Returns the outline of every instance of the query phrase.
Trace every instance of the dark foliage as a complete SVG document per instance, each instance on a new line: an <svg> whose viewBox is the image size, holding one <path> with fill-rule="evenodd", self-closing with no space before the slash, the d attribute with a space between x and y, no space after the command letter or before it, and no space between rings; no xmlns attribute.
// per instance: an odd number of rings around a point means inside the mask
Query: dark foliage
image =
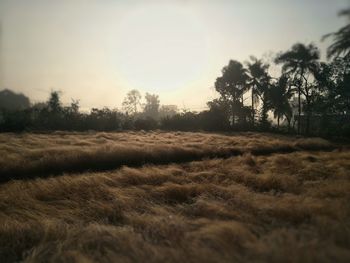
<svg viewBox="0 0 350 263"><path fill-rule="evenodd" d="M0 109L5 110L17 110L29 108L30 104L30 102L28 98L22 94L17 94L10 90L7 89L0 91Z"/></svg>

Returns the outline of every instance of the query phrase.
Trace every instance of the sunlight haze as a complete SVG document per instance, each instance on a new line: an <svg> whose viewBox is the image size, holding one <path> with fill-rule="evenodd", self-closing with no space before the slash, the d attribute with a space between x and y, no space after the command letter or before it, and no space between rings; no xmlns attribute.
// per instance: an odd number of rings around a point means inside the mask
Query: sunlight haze
<svg viewBox="0 0 350 263"><path fill-rule="evenodd" d="M176 104L181 108L200 110L206 108L206 102L216 96L213 87L216 78L230 58L245 61L252 55L269 60L273 54L289 48L296 42L308 43L314 42L321 48L322 58L325 59L325 49L329 42L320 42L323 35L337 30L345 21L337 16L338 11L348 6L349 0L323 0L289 1L285 0L213 1L193 1L189 0L167 1L120 1L116 0L88 1L0 0L1 41L0 46L0 89L9 88L26 95L34 102L46 100L51 90L61 90L63 103L68 103L73 99L79 99L82 109L106 106L120 109L123 98L130 89L138 89L143 95L147 92L158 94L162 104Z"/></svg>

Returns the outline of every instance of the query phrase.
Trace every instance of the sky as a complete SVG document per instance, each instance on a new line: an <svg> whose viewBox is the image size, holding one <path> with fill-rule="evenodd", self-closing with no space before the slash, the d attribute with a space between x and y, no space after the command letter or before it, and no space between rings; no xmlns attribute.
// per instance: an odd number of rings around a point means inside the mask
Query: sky
<svg viewBox="0 0 350 263"><path fill-rule="evenodd" d="M339 10L350 7L350 0L142 0L0 0L0 89L8 88L26 95L34 102L45 101L52 90L59 90L64 103L70 103L72 99L78 99L82 109L106 106L112 108L120 108L124 97L129 90L137 88L144 96L146 92L159 95L161 104L176 104L180 109L203 110L206 106L206 102L216 97L214 82L230 59L235 59L244 62L252 55L272 62L275 53L288 49L296 42L317 44L320 48L323 60L329 41L321 42L322 35L335 31L345 24L345 19L337 16ZM277 74L279 68L271 66L272 74Z"/></svg>

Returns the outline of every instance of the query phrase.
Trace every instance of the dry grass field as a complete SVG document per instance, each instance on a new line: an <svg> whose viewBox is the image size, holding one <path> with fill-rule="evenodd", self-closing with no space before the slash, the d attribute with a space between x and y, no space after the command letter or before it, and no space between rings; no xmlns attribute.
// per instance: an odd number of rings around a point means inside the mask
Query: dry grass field
<svg viewBox="0 0 350 263"><path fill-rule="evenodd" d="M239 262L350 262L350 151L348 146L334 144L319 138L307 139L254 133L229 134L145 132L111 133L57 133L50 134L0 134L0 262Z"/></svg>

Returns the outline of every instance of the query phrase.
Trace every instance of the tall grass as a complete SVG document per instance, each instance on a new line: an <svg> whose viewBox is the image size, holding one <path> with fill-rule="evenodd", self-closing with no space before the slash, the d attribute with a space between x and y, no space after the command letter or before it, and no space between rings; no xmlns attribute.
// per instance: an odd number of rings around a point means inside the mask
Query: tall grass
<svg viewBox="0 0 350 263"><path fill-rule="evenodd" d="M124 165L131 166L140 166L148 163L157 164L166 164L193 161L208 158L223 158L250 153L254 155L263 155L277 153L287 153L304 150L333 150L336 146L322 139L302 139L292 140L291 138L272 135L259 135L251 134L247 136L236 134L230 136L200 133L166 133L160 132L146 133L140 132L138 133L79 133L31 134L23 134L19 135L7 134L0 135L0 155L0 183L15 179L29 179L37 177L45 177L68 172L104 171L120 167Z"/></svg>
<svg viewBox="0 0 350 263"><path fill-rule="evenodd" d="M171 164L154 165L149 163L139 167L128 167L100 172L68 173L56 177L9 181L0 185L0 262L28 262L350 262L350 153L347 149L331 151L315 151L321 149L328 149L330 143L318 140L302 142L287 138L253 134L228 136L209 134L150 133L146 134L130 134L128 139L144 138L146 149L139 149L150 154L152 149L157 149L159 143L170 140L169 147L190 148L189 144L196 144L199 152L206 147L217 149L230 145L243 151L239 156L223 158L211 158L190 162L172 163L174 156L168 157L168 147L162 154ZM92 145L84 145L82 150L71 141L72 152L93 149L96 145L93 140L108 137L106 145L116 143L126 148L117 138L123 134L91 134L25 135L3 135L8 141L6 147L1 145L3 151L11 152L13 158L19 158L36 160L33 156L43 156L45 151L53 148L58 151L67 145L60 140L85 140ZM290 153L260 154L255 155L251 150L277 143L288 145L298 150ZM94 165L92 156L100 157L91 153L91 159L81 165ZM55 165L64 165L64 161L50 164L56 169ZM327 147L316 147L316 145L326 143ZM25 153L18 151L22 144ZM314 151L302 151L302 147L309 149ZM129 147L139 147L132 142ZM72 158L65 157L67 162ZM43 148L37 149L40 144Z"/></svg>

